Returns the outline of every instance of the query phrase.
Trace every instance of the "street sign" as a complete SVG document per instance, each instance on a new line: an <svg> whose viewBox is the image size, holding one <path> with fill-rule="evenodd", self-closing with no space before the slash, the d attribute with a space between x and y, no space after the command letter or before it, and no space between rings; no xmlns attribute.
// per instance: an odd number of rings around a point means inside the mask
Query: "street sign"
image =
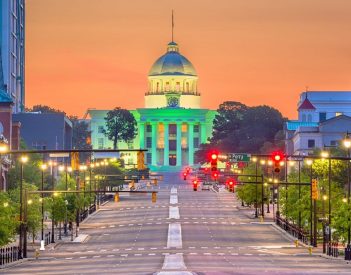
<svg viewBox="0 0 351 275"><path fill-rule="evenodd" d="M228 160L228 161L233 162L249 162L251 158L251 154L241 153L229 153L231 154L227 154Z"/></svg>

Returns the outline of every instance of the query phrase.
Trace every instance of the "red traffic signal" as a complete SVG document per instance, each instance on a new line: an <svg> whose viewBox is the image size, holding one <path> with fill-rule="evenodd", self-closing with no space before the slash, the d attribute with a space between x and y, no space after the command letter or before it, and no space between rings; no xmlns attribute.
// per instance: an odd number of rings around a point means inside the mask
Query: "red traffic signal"
<svg viewBox="0 0 351 275"><path fill-rule="evenodd" d="M279 151L277 151L272 153L271 158L274 163L274 171L275 173L279 173L280 172L280 168L282 161L283 163L284 157L285 157L283 153Z"/></svg>
<svg viewBox="0 0 351 275"><path fill-rule="evenodd" d="M183 179L186 180L187 174L185 171L183 174Z"/></svg>
<svg viewBox="0 0 351 275"><path fill-rule="evenodd" d="M197 180L193 180L193 190L196 191L197 191L198 180L197 182Z"/></svg>
<svg viewBox="0 0 351 275"><path fill-rule="evenodd" d="M211 156L211 160L217 160L218 158L218 154L216 153L212 153Z"/></svg>
<svg viewBox="0 0 351 275"><path fill-rule="evenodd" d="M234 187L236 182L235 181L234 179L228 179L227 182L229 190L230 191L234 191Z"/></svg>
<svg viewBox="0 0 351 275"><path fill-rule="evenodd" d="M212 174L212 179L213 177L216 181L219 175L218 171L213 171Z"/></svg>
<svg viewBox="0 0 351 275"><path fill-rule="evenodd" d="M216 151L212 151L210 154L210 161L211 167L211 171L217 171L217 166L218 156L218 152Z"/></svg>

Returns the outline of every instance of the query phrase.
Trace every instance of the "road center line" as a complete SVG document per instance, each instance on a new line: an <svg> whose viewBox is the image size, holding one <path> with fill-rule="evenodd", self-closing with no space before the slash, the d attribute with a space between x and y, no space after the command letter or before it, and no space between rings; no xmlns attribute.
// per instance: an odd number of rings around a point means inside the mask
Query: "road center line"
<svg viewBox="0 0 351 275"><path fill-rule="evenodd" d="M180 219L179 209L178 206L172 207L174 206L170 206L169 209L169 219Z"/></svg>
<svg viewBox="0 0 351 275"><path fill-rule="evenodd" d="M170 204L177 204L178 202L178 198L177 194L171 194L170 199Z"/></svg>
<svg viewBox="0 0 351 275"><path fill-rule="evenodd" d="M180 223L171 223L170 225L169 223L168 235L167 248L182 248L182 240L181 227Z"/></svg>

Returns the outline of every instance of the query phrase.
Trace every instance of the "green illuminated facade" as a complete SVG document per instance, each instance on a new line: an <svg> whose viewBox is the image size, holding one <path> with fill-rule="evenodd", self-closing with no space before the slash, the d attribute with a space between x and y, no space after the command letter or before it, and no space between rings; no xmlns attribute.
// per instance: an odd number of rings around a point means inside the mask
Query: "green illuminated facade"
<svg viewBox="0 0 351 275"><path fill-rule="evenodd" d="M194 153L201 143L206 143L212 132L213 120L216 112L208 109L200 109L200 102L201 96L197 88L198 77L194 68L190 61L180 54L178 46L175 42L169 42L167 52L154 63L148 75L148 90L145 94L145 107L131 111L138 123L138 134L134 140L128 143L118 142L118 149L132 149L143 148L148 149L145 160L152 170L178 170L185 166L192 166L194 162ZM88 113L91 120L91 137L93 148L98 149L112 148L112 142L104 136L103 131L105 124L104 118L109 110L103 110L89 109ZM122 155L126 163L131 165L136 163L136 156L131 153ZM101 155L95 157L106 157Z"/></svg>

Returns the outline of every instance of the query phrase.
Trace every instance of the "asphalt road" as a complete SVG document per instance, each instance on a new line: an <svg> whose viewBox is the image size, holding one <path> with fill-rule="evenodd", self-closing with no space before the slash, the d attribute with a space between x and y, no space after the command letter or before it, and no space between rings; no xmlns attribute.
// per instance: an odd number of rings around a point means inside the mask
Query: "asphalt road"
<svg viewBox="0 0 351 275"><path fill-rule="evenodd" d="M182 180L178 174L167 174L164 181L159 184L156 204L152 203L150 194L141 194L121 195L121 202L109 202L80 226L80 233L90 235L84 243L61 243L52 250L47 250L40 255L43 259L28 261L0 272L6 274L174 274L271 274L351 274L351 266L342 261L331 260L316 256L309 256L305 247L295 248L292 243L272 225L258 223L245 211L237 209L240 203L235 200L233 194L225 192L201 191L193 192L191 183Z"/></svg>

